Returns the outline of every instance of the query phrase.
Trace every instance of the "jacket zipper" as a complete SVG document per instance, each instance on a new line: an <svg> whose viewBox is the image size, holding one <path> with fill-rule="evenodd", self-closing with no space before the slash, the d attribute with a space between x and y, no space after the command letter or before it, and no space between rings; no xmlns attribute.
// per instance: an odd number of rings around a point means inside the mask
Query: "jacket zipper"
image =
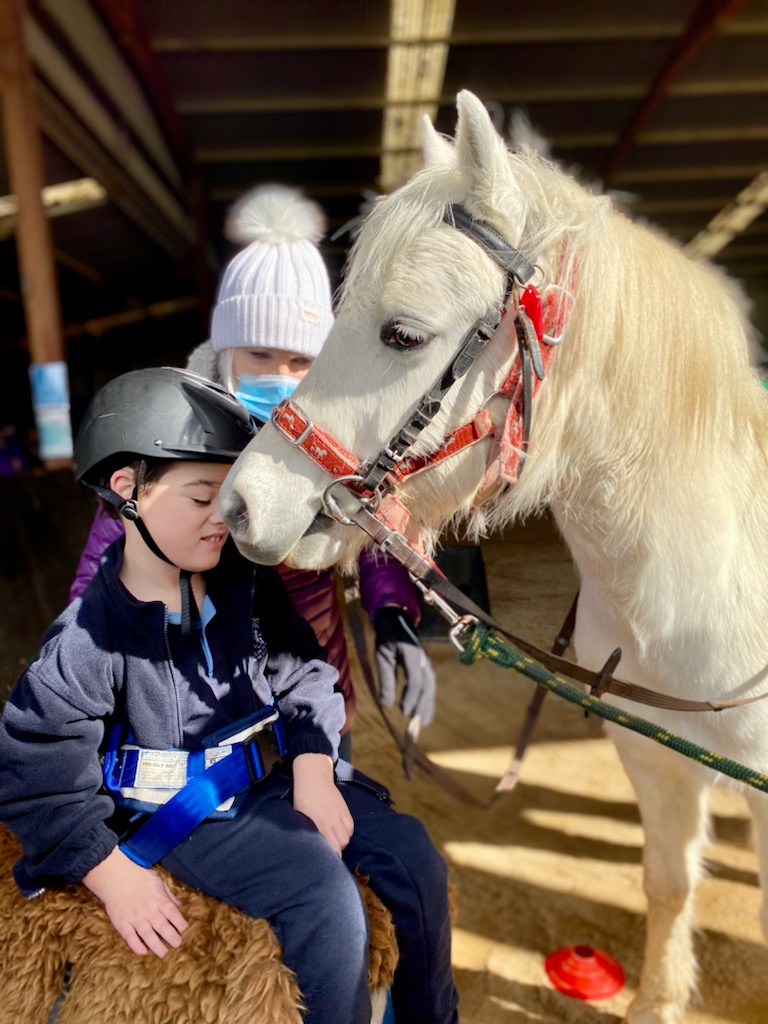
<svg viewBox="0 0 768 1024"><path fill-rule="evenodd" d="M168 667L171 679L171 684L173 688L177 719L177 740L175 744L176 748L181 748L183 736L182 729L182 720L180 702L178 689L168 634L168 611L165 605L163 613L164 619L163 627L164 633L164 640L167 658Z"/></svg>

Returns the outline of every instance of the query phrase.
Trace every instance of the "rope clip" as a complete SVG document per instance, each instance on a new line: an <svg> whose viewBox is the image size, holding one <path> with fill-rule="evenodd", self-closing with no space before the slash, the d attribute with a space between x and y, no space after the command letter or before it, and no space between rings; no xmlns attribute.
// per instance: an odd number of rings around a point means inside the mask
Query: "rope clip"
<svg viewBox="0 0 768 1024"><path fill-rule="evenodd" d="M440 615L447 620L450 626L448 636L450 640L460 653L464 652L470 631L480 622L475 616L468 614L460 616L449 603L442 598L437 592L427 586L414 573L409 573L411 579L420 591L426 604L433 606Z"/></svg>

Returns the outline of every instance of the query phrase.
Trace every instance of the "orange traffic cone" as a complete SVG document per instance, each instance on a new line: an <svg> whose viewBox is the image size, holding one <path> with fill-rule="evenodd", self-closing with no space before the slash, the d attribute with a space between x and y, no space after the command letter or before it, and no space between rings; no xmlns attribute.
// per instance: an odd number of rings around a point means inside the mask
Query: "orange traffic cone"
<svg viewBox="0 0 768 1024"><path fill-rule="evenodd" d="M599 1000L609 998L621 990L625 982L625 976L620 964L606 953L587 945L578 945L564 948L550 954L545 961L545 970L552 983L557 990L572 997L584 1000Z"/></svg>

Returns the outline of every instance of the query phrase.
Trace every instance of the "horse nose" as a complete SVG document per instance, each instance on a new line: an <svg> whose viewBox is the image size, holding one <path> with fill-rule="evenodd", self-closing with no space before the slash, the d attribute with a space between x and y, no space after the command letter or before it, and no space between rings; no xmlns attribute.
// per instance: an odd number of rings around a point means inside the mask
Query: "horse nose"
<svg viewBox="0 0 768 1024"><path fill-rule="evenodd" d="M223 504L222 511L222 517L235 540L243 538L247 533L249 525L249 516L247 504L242 496L236 490L232 490Z"/></svg>

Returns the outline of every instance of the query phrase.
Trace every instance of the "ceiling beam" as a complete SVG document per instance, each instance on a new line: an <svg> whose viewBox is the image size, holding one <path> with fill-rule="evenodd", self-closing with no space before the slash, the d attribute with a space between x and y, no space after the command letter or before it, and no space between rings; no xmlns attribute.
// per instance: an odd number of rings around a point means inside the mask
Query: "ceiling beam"
<svg viewBox="0 0 768 1024"><path fill-rule="evenodd" d="M643 200L628 205L627 209L633 216L639 214L676 213L687 212L705 212L722 208L724 204L728 202L728 197L709 196L703 197Z"/></svg>
<svg viewBox="0 0 768 1024"><path fill-rule="evenodd" d="M721 29L728 19L743 9L748 0L699 0L685 31L660 69L646 96L626 126L619 142L602 167L601 174L604 181L610 181L612 176L627 159L638 143L639 137L668 97L672 84L679 78L690 63Z"/></svg>
<svg viewBox="0 0 768 1024"><path fill-rule="evenodd" d="M44 185L41 196L47 217L59 217L102 206L110 201L99 183L92 178L83 178L77 181L64 181L54 185ZM111 284L101 271L61 248L53 247L53 257L57 264L73 271L83 278L102 289L112 289ZM16 229L18 202L14 195L0 197L0 241L10 238ZM20 302L22 296L16 294L16 300ZM5 299L10 294L6 289Z"/></svg>
<svg viewBox="0 0 768 1024"><path fill-rule="evenodd" d="M120 49L126 56L140 83L150 96L153 109L163 130L164 139L169 140L175 157L183 169L189 167L190 148L184 125L177 113L160 64L145 31L134 0L93 0L106 22ZM60 0L48 0L52 3L60 3Z"/></svg>
<svg viewBox="0 0 768 1024"><path fill-rule="evenodd" d="M313 199L324 200L343 198L351 195L360 196L361 202L365 192L370 190L370 182L331 184L317 184L309 173L305 181L293 183ZM211 203L232 203L243 196L243 189L239 186L214 186L208 192L208 196Z"/></svg>
<svg viewBox="0 0 768 1024"><path fill-rule="evenodd" d="M756 257L768 257L768 243L760 243L750 244L739 241L737 244L729 245L724 251L721 258L731 261L747 258Z"/></svg>
<svg viewBox="0 0 768 1024"><path fill-rule="evenodd" d="M701 229L700 224L679 224L665 225L662 219L658 223L662 230L677 237L686 239L686 241L691 240ZM766 245L768 245L768 220L761 222L755 222L744 229L740 236L745 239L766 237Z"/></svg>
<svg viewBox="0 0 768 1024"><path fill-rule="evenodd" d="M121 211L132 222L160 248L175 258L183 258L189 247L186 236L180 233L177 226L168 219L163 208L149 201L146 193L119 160L119 154L105 150L69 108L38 78L35 84L42 130L46 136L67 158L84 172L100 181L109 194L111 200Z"/></svg>
<svg viewBox="0 0 768 1024"><path fill-rule="evenodd" d="M134 324L149 319L160 319L180 313L199 309L199 297L192 295L156 302L148 305L135 307L115 313L89 319L77 324L71 324L64 328L64 336L69 339L87 336L99 336L112 330Z"/></svg>
<svg viewBox="0 0 768 1024"><path fill-rule="evenodd" d="M199 294L203 330L207 329L208 311L214 300L214 271L216 259L206 232L207 214L204 189L192 161L191 150L184 123L177 111L159 59L151 45L138 10L136 0L93 0L107 22L121 49L126 55L141 83L151 98L153 107L186 175L186 192L191 212L191 229L195 244L193 250L195 277Z"/></svg>
<svg viewBox="0 0 768 1024"><path fill-rule="evenodd" d="M733 278L740 280L750 279L755 278L758 288L760 288L760 283L765 280L766 269L766 265L765 261L753 263L740 264L740 262L730 263L725 253L722 258L718 260L718 264L724 267Z"/></svg>
<svg viewBox="0 0 768 1024"><path fill-rule="evenodd" d="M104 205L109 201L105 189L92 178L84 178L73 181L44 186L41 193L42 202L47 216L51 218L72 214ZM18 216L18 201L16 195L0 196L0 241L10 236L15 232Z"/></svg>
<svg viewBox="0 0 768 1024"><path fill-rule="evenodd" d="M668 128L650 130L640 133L635 140L635 147L639 149L645 147L679 145L694 145L700 143L730 143L744 141L768 141L768 123L710 127ZM600 148L611 146L617 143L621 136L613 132L577 132L568 134L547 134L547 140L554 150L585 147Z"/></svg>
<svg viewBox="0 0 768 1024"><path fill-rule="evenodd" d="M66 4L58 0L42 0L42 8L55 23L73 50L83 62L96 83L103 89L112 105L170 183L177 189L183 189L183 182L179 172L179 160L171 150L141 87L135 75L101 19L95 12L90 0L67 0Z"/></svg>
<svg viewBox="0 0 768 1024"><path fill-rule="evenodd" d="M618 172L612 179L613 184L631 188L631 186L657 183L664 184L671 182L722 180L735 179L751 179L763 170L764 165L751 164L747 165L727 165L702 165L640 169L630 169Z"/></svg>
<svg viewBox="0 0 768 1024"><path fill-rule="evenodd" d="M199 298L193 295L153 302L148 305L136 306L114 313L88 319L84 321L67 325L63 330L64 336L68 341L85 337L99 337L111 331L150 319L156 320L199 309ZM5 345L9 348L24 349L26 339L20 338ZM0 289L0 299L4 298Z"/></svg>
<svg viewBox="0 0 768 1024"><path fill-rule="evenodd" d="M390 44L387 55L386 98L382 127L379 187L385 193L404 183L423 164L420 150L422 118L435 120L441 96L456 0L390 0Z"/></svg>
<svg viewBox="0 0 768 1024"><path fill-rule="evenodd" d="M253 147L249 146L204 148L194 151L194 161L199 164L210 164L291 160L326 160L360 158L378 158L382 152L381 144L306 145Z"/></svg>
<svg viewBox="0 0 768 1024"><path fill-rule="evenodd" d="M378 110L386 107L386 97L379 94L366 96L354 95L325 96L315 93L300 96L278 97L250 96L246 97L196 98L180 99L175 106L181 116L199 116L233 114L263 114L297 112L335 112L349 110ZM614 102L641 99L647 94L643 83L624 83L612 82L607 84L579 84L522 86L509 89L495 89L493 95L494 101L506 105L544 103L576 104L595 101ZM747 95L768 93L768 75L750 78L693 80L675 83L666 94L671 98L729 95ZM438 99L438 106L449 107L455 103L455 94L443 93ZM415 99L401 103L415 105L419 102Z"/></svg>
<svg viewBox="0 0 768 1024"><path fill-rule="evenodd" d="M765 212L768 207L768 169L755 177L751 183L736 196L734 200L726 205L686 247L686 251L693 255L713 257L729 244L731 240Z"/></svg>
<svg viewBox="0 0 768 1024"><path fill-rule="evenodd" d="M585 18L568 22L527 25L519 23L509 28L494 27L481 29L452 30L442 35L434 34L430 41L457 47L540 44L678 39L684 24L678 19L671 17L663 20L655 19L634 23L606 20L590 24ZM204 34L186 36L182 34L167 35L155 34L150 37L150 45L155 52L163 54L184 54L233 52L318 51L360 49L385 49L393 42L389 35L370 33L336 32L331 34L262 35L258 34L226 35ZM723 30L730 35L768 34L768 17L758 16L726 25ZM413 39L403 41L402 45L419 46L421 41Z"/></svg>
<svg viewBox="0 0 768 1024"><path fill-rule="evenodd" d="M25 32L33 62L40 73L35 82L43 131L77 167L103 183L113 199L139 227L165 249L177 256L188 250L191 236L191 221L176 196L124 130L113 118L78 72L32 17L25 19Z"/></svg>
<svg viewBox="0 0 768 1024"><path fill-rule="evenodd" d="M379 157L384 150L381 144L352 143L334 145L316 144L306 145L205 147L194 152L194 160L197 164L346 159ZM730 143L744 141L768 141L768 124L751 126L685 130L667 129L644 133L637 141L637 148L660 146L691 145L699 143ZM616 133L606 132L583 133L547 135L547 141L555 152L576 149L605 149L616 143L619 137ZM421 145L403 145L399 147L392 143L387 151L410 157L421 154ZM663 181L669 173L680 173L662 168L649 172ZM697 169L708 176L717 176L718 169L711 166ZM641 179L644 171L628 172L637 180ZM692 173L696 176L697 168L691 168ZM618 180L618 173L612 180Z"/></svg>
<svg viewBox="0 0 768 1024"><path fill-rule="evenodd" d="M768 92L768 75L757 77L747 77L716 79L692 79L678 82L671 86L668 95L673 98L680 97L698 97L705 96L759 94Z"/></svg>

